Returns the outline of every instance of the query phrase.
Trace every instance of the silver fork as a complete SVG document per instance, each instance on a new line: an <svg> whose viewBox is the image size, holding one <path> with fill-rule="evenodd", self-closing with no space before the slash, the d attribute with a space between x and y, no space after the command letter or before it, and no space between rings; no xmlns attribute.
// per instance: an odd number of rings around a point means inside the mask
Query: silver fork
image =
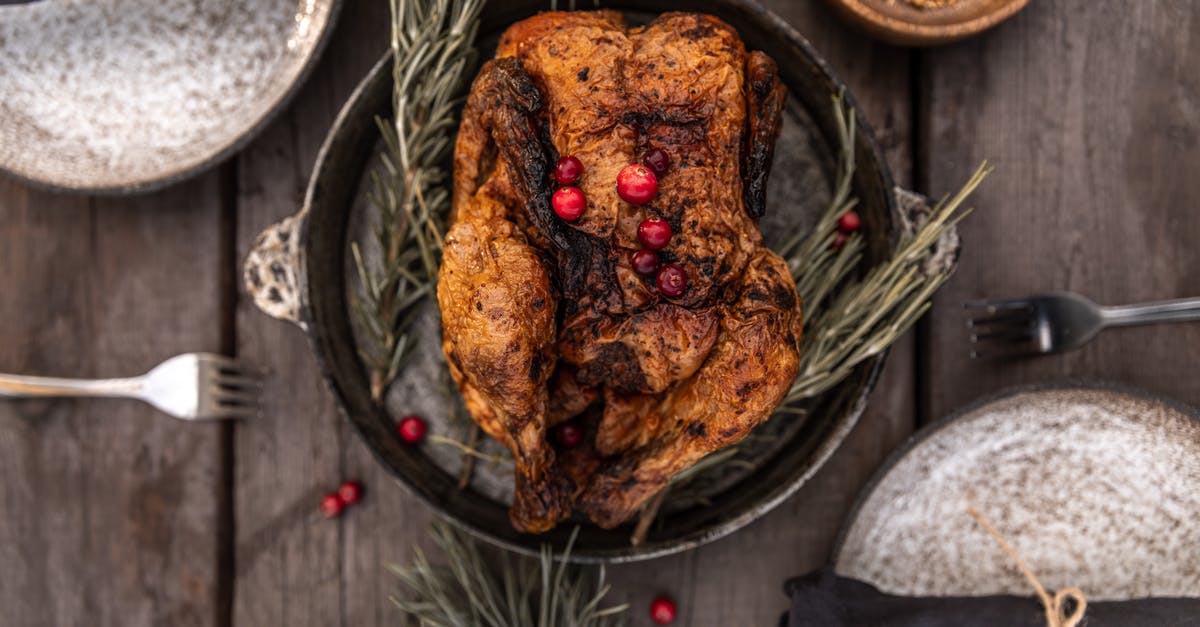
<svg viewBox="0 0 1200 627"><path fill-rule="evenodd" d="M139 399L174 417L186 420L207 420L251 417L256 414L259 379L236 361L228 357L205 353L187 353L168 359L143 376L117 379L89 380L0 374L0 397L114 397Z"/></svg>
<svg viewBox="0 0 1200 627"><path fill-rule="evenodd" d="M1008 342L1012 350L1005 352L1056 353L1076 349L1089 341L1103 329L1110 327L1200 320L1200 298L1192 298L1122 306L1102 307L1082 296L1069 292L1058 292L1019 299L973 301L963 304L968 309L984 310L984 315L968 321L973 349L971 354L973 358L985 356L973 348L983 341Z"/></svg>

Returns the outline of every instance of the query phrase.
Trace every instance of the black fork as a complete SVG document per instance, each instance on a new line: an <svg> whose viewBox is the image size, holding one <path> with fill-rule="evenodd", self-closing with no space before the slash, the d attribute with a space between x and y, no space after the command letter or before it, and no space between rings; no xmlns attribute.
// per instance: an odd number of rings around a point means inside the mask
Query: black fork
<svg viewBox="0 0 1200 627"><path fill-rule="evenodd" d="M977 349L982 342L996 343L1004 353L1044 354L1064 352L1081 346L1107 327L1200 320L1200 298L1193 298L1114 307L1103 307L1075 293L1058 292L1024 298L999 300L982 300L965 303L964 307L982 313L968 321L972 346L971 358L987 356Z"/></svg>

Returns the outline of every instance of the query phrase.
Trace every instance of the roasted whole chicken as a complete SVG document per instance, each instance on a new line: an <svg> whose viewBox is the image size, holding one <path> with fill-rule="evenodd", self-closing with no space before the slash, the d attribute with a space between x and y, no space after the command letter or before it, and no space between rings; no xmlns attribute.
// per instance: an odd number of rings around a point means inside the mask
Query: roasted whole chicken
<svg viewBox="0 0 1200 627"><path fill-rule="evenodd" d="M511 449L517 466L511 524L525 532L544 532L577 510L606 529L624 522L676 475L710 453L740 440L771 415L797 374L802 326L800 301L788 266L764 245L756 220L765 210L765 188L786 95L772 60L760 52L747 52L736 31L716 17L668 12L644 26L629 28L617 11L544 13L511 26L472 85L455 146L453 208L437 290L443 325L445 356L470 413L483 430Z"/></svg>

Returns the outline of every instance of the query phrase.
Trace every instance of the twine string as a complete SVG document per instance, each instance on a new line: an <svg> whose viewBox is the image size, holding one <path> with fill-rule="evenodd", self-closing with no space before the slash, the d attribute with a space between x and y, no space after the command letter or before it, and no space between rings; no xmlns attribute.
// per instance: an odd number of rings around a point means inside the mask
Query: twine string
<svg viewBox="0 0 1200 627"><path fill-rule="evenodd" d="M968 506L968 512L992 537L1006 554L1017 566L1020 571L1033 587L1044 609L1047 627L1077 627L1081 622L1086 611L1087 601L1082 591L1076 587L1070 587L1058 590L1052 597L1033 572L993 525L977 510L972 506ZM1070 614L1066 613L1068 600L1073 603L1073 610Z"/></svg>

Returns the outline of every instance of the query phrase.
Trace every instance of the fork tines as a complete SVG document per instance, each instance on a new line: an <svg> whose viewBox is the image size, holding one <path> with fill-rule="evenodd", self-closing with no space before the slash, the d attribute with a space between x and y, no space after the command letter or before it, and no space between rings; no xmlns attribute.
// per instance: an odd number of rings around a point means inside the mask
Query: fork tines
<svg viewBox="0 0 1200 627"><path fill-rule="evenodd" d="M991 350L985 353L976 349L980 342L998 342L1005 346L1020 346L1033 340L1034 331L1033 327L1034 313L1032 303L1024 299L1010 299L1008 300L980 300L964 303L964 308L974 310L982 310L981 314L969 319L966 324L971 331L970 336L972 347L970 355L973 360L992 354ZM1019 351L1000 351L1004 354L1011 354Z"/></svg>
<svg viewBox="0 0 1200 627"><path fill-rule="evenodd" d="M262 376L250 371L238 361L223 355L205 354L200 356L201 367L205 369L207 374L209 392L222 417L241 418L254 416L259 413L259 393L262 386Z"/></svg>

